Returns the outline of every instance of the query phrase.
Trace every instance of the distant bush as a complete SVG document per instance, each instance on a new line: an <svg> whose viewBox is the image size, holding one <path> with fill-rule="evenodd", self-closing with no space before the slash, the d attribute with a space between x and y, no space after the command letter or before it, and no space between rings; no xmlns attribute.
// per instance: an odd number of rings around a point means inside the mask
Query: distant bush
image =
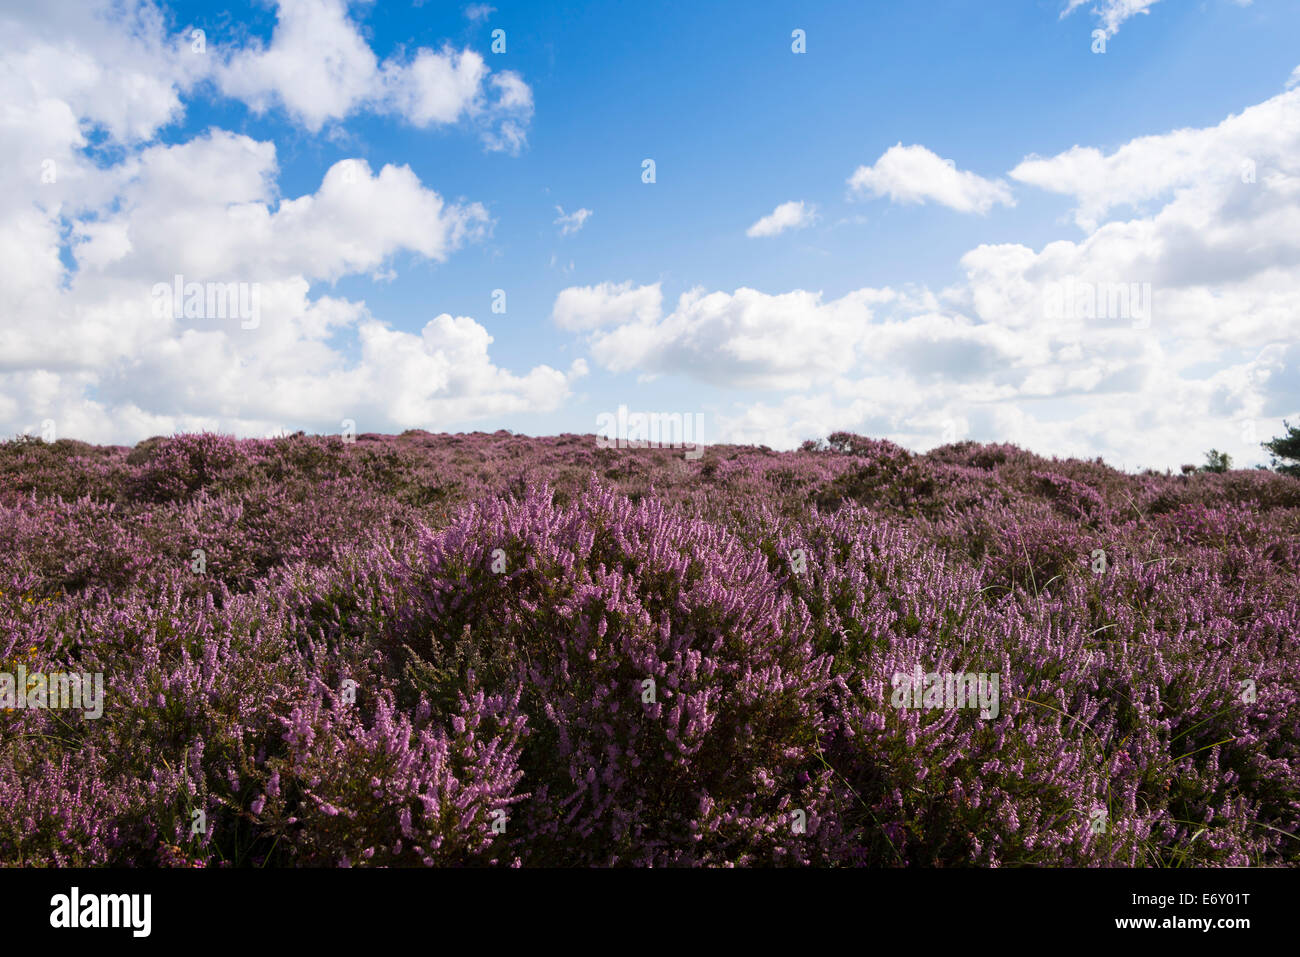
<svg viewBox="0 0 1300 957"><path fill-rule="evenodd" d="M1213 473L1223 473L1231 469L1232 461L1231 456L1226 453L1211 449L1206 455L1206 462L1202 467L1202 471Z"/></svg>

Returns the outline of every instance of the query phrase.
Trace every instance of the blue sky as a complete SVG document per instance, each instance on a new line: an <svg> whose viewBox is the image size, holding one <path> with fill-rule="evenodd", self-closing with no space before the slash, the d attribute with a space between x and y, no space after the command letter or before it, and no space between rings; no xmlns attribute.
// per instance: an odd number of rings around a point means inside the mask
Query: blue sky
<svg viewBox="0 0 1300 957"><path fill-rule="evenodd" d="M253 436L280 429L334 432L346 417L361 431L512 429L533 434L595 431L596 416L618 408L705 414L705 441L754 441L784 448L840 428L888 437L919 450L955 438L1016 442L1046 454L1101 455L1121 467L1175 467L1216 446L1248 465L1263 459L1257 444L1300 416L1297 283L1300 183L1300 6L1289 0L1138 0L890 3L426 4L297 0L280 4L57 3L0 12L6 101L18 106L0 130L17 193L0 207L9 291L0 295L0 427L124 444L168 431L211 428ZM262 296L258 326L152 313L150 290L180 272L188 281L256 283ZM1045 292L1075 281L1103 289L1151 287L1149 322L1105 315L1065 321L1043 314ZM784 205L794 225L759 236L752 227ZM491 312L495 289L506 292L506 314ZM806 53L792 52L792 30L805 31ZM655 160L656 182L642 182L643 159ZM493 30L505 30L505 53L492 52Z"/></svg>

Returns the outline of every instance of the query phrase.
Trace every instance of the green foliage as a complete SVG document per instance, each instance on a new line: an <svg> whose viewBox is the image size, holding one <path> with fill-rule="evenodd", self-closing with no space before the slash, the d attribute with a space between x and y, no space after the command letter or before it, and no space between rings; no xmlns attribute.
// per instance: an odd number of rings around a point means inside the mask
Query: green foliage
<svg viewBox="0 0 1300 957"><path fill-rule="evenodd" d="M1300 427L1291 426L1284 420L1283 425L1287 430L1287 434L1260 444L1271 453L1271 464L1276 471L1282 474L1300 477Z"/></svg>
<svg viewBox="0 0 1300 957"><path fill-rule="evenodd" d="M1224 473L1230 470L1232 465L1232 460L1229 454L1212 448L1206 455L1206 464L1200 469L1205 472L1216 473Z"/></svg>

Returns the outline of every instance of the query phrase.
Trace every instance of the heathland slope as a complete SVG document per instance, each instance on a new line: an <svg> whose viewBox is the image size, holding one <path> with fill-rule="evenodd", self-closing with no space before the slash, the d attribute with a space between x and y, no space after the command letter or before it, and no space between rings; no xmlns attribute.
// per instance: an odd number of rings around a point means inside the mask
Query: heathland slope
<svg viewBox="0 0 1300 957"><path fill-rule="evenodd" d="M22 440L0 445L0 702L0 786L0 861L7 864L250 865L676 864L681 865L1294 864L1300 857L1300 480L1265 472L1128 476L1098 462L1047 460L1011 447L963 443L920 454L844 433L796 452L718 445L694 462L669 449L598 449L594 437L408 434L243 440L205 434L152 439L132 449ZM56 707L58 675L103 676L102 698L84 707Z"/></svg>

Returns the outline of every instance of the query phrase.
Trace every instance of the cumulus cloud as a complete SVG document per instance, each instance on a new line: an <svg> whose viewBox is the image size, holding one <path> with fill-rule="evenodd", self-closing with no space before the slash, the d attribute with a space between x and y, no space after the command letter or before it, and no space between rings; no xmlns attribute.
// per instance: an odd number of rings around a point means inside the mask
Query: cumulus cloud
<svg viewBox="0 0 1300 957"><path fill-rule="evenodd" d="M682 295L670 315L662 315L660 286L601 286L564 289L557 298L553 315L563 328L593 330L588 341L593 359L615 373L636 370L652 374L682 373L716 384L779 388L804 388L819 376L846 372L852 365L858 350L869 341L874 306L898 298L894 291L865 289L826 303L821 293L798 290L773 296L745 287L730 293L693 289Z"/></svg>
<svg viewBox="0 0 1300 957"><path fill-rule="evenodd" d="M888 196L893 202L914 203L937 202L960 212L985 214L996 204L1012 206L1015 201L1007 184L1001 180L991 181L971 172L958 170L952 160L946 160L921 145L904 146L900 143L885 152L873 166L860 166L847 181L853 194L860 196Z"/></svg>
<svg viewBox="0 0 1300 957"><path fill-rule="evenodd" d="M603 296L600 322L585 327L592 360L612 371L681 376L709 384L785 391L745 399L716 417L717 439L790 447L805 438L847 428L921 448L963 438L1015 442L1050 455L1096 456L1125 467L1177 467L1214 445L1245 465L1265 459L1258 443L1300 413L1300 89L1292 89L1210 127L1138 138L1110 152L1080 146L1053 157L1028 157L1012 177L1074 198L1083 235L1034 248L1018 243L982 244L960 258L963 281L941 291L863 288L829 301L816 292L688 291L671 312L615 310Z"/></svg>
<svg viewBox="0 0 1300 957"><path fill-rule="evenodd" d="M751 238L775 236L789 229L799 229L807 227L816 220L816 206L799 201L790 201L777 206L772 213L759 219L747 230L746 235Z"/></svg>
<svg viewBox="0 0 1300 957"><path fill-rule="evenodd" d="M37 4L10 4L0 11L0 82L4 84L5 106L0 122L13 147L28 143L40 155L71 161L73 150L85 145L79 128L100 130L114 142L133 143L148 140L162 127L184 117L182 95L207 74L208 60L191 52L187 39L167 32L163 14L152 3L135 0L92 6L72 0L50 0Z"/></svg>
<svg viewBox="0 0 1300 957"><path fill-rule="evenodd" d="M140 151L131 162L132 175L115 196L115 210L102 213L81 229L73 249L82 281L90 271L111 268L115 275L167 277L172 270L215 280L231 276L253 279L290 275L331 280L353 273L375 273L398 250L408 250L440 263L457 247L481 237L490 223L482 204L448 204L438 193L423 186L409 167L388 165L375 174L363 159L341 160L327 171L317 191L295 198L278 198L275 183L278 172L273 144L219 130L211 131L177 146L154 146Z"/></svg>
<svg viewBox="0 0 1300 957"><path fill-rule="evenodd" d="M473 50L419 48L413 56L398 53L381 63L348 13L346 0L278 0L276 24L269 45L258 42L238 51L227 51L216 73L221 90L261 113L279 104L296 121L313 132L362 110L396 114L419 129L468 121L478 126L489 149L516 151L522 146L533 107L530 87L514 72L492 74L481 55Z"/></svg>
<svg viewBox="0 0 1300 957"><path fill-rule="evenodd" d="M149 434L209 427L254 436L280 425L336 431L344 417L370 429L441 428L510 412L555 409L587 369L582 359L562 371L541 364L520 375L499 367L489 357L490 334L471 317L437 313L403 316L419 333L396 329L361 302L313 291L313 284L352 276L393 277L398 256L441 263L491 230L489 215L479 202L447 201L405 166L343 159L324 172L316 188L295 196L281 195L275 144L215 128L175 142L158 142L158 133L183 117L187 101L221 58L196 54L184 33L172 37L156 7L122 0L93 9L53 0L0 15L0 167L10 188L0 193L0 259L7 267L0 293L0 428L11 434L50 418L60 434L95 441L133 442ZM293 27L304 32L286 50L321 31L342 58L322 81L338 99L293 101L304 116L323 118L366 105L354 96L370 62L361 48L336 36L341 20L329 17ZM177 315L157 292L178 277L207 289L243 291L246 306L256 296L258 322L243 316ZM532 103L526 88L502 82L502 96L516 107ZM287 66L273 58L257 67L271 88ZM431 102L409 108L448 118L454 109ZM291 16L301 16L311 5L286 4ZM99 148L95 159L86 149L93 131ZM430 89L415 70L413 88Z"/></svg>
<svg viewBox="0 0 1300 957"><path fill-rule="evenodd" d="M1098 221L1120 207L1138 207L1146 203L1195 194L1220 196L1236 192L1242 197L1262 192L1237 188L1252 185L1251 179L1265 182L1267 192L1284 186L1298 172L1293 154L1287 152L1300 137L1300 90L1292 90L1230 116L1213 127L1181 130L1136 138L1107 155L1097 148L1077 146L1053 157L1028 156L1008 174L1015 180L1074 198L1076 219L1082 228L1094 229Z"/></svg>
<svg viewBox="0 0 1300 957"><path fill-rule="evenodd" d="M558 294L552 310L553 321L563 330L592 330L606 325L631 321L642 323L654 322L661 315L662 297L660 283L636 287L630 281L619 284L607 282L594 286L566 288Z"/></svg>
<svg viewBox="0 0 1300 957"><path fill-rule="evenodd" d="M582 208L565 215L563 208L557 205L556 210L559 215L554 222L554 225L560 226L560 235L563 236L578 232L592 214L593 210Z"/></svg>

